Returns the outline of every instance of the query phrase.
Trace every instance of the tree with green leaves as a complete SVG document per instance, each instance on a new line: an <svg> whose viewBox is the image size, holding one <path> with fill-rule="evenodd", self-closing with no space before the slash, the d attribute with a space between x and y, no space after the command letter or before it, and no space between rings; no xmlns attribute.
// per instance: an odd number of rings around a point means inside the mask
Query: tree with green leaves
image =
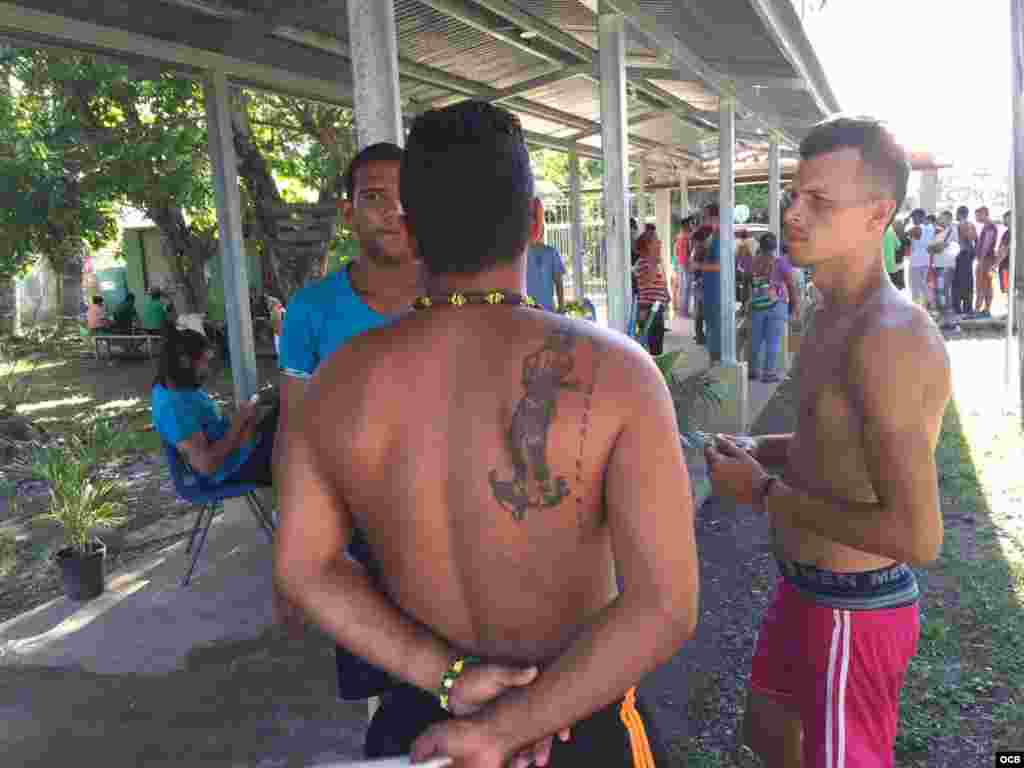
<svg viewBox="0 0 1024 768"><path fill-rule="evenodd" d="M74 132L68 129L69 116L60 82L47 83L47 88L34 88L38 83L15 52L6 49L0 57L0 229L0 274L11 277L21 274L43 255L60 276L82 258L83 246L99 247L116 235L116 214L103 180L93 174L87 151L76 142ZM62 280L57 280L58 292L62 290Z"/></svg>
<svg viewBox="0 0 1024 768"><path fill-rule="evenodd" d="M172 265L190 311L206 311L205 265L217 252L217 231L202 86L197 81L168 74L142 76L123 65L91 56L15 48L3 59L4 82L16 84L5 93L0 140L9 164L8 198L30 201L20 207L10 205L0 219L0 245L11 242L10 272L34 254L56 252L75 238L98 247L116 234L115 214L120 205L139 209L158 226L172 254ZM290 98L235 91L232 121L243 191L243 223L246 236L260 243L279 295L286 298L322 269L325 252L298 259L281 253L275 239L273 212L312 193L323 203L338 197L341 172L354 152L350 112ZM49 177L39 171L53 168Z"/></svg>

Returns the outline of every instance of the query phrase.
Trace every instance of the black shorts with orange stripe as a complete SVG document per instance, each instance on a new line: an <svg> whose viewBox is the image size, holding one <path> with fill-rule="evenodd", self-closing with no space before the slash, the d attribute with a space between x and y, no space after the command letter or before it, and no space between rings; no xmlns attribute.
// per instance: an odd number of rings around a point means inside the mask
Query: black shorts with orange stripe
<svg viewBox="0 0 1024 768"><path fill-rule="evenodd" d="M658 768L669 765L664 748L642 703L631 690L621 699L573 726L570 740L564 743L556 740L549 764L553 768L596 768ZM450 719L450 715L439 706L436 696L404 684L385 696L371 723L363 752L368 760L408 754L415 739L432 724Z"/></svg>

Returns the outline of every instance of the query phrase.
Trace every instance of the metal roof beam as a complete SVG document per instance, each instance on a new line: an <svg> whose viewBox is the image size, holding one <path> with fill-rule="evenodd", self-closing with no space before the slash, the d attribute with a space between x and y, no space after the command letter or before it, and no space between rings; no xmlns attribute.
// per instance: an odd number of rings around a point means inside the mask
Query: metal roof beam
<svg viewBox="0 0 1024 768"><path fill-rule="evenodd" d="M805 83L819 110L826 115L841 111L838 101L828 82L823 70L804 31L803 26L790 0L751 0L751 4L783 55L790 63Z"/></svg>
<svg viewBox="0 0 1024 768"><path fill-rule="evenodd" d="M755 89L760 88L767 89L805 91L809 89L806 82L800 78L767 76L769 77L752 77L740 78L736 81L743 87ZM631 79L641 79L671 81L704 87L703 83L684 76L680 69L670 68L648 67L630 67L627 71Z"/></svg>
<svg viewBox="0 0 1024 768"><path fill-rule="evenodd" d="M568 33L524 11L508 0L473 0L475 5L480 6L523 29L534 34L565 52L584 62L594 62L595 51Z"/></svg>
<svg viewBox="0 0 1024 768"><path fill-rule="evenodd" d="M521 37L519 29L508 32L497 28L503 19L514 22L504 16L478 6L483 4L473 4L460 0L416 0L421 4L499 40L522 51L554 64L563 65L571 63L570 58L565 56L559 47L547 45L539 46L534 42ZM531 31L526 28L516 24L523 31Z"/></svg>
<svg viewBox="0 0 1024 768"><path fill-rule="evenodd" d="M596 124L585 118L519 97L512 97L485 84L452 74L441 69L399 58L399 71L401 76L448 90L468 98L480 98L486 100L505 100L509 108L544 120L580 130L589 129ZM279 28L274 32L276 36L322 50L326 50L346 58L350 57L349 47L338 39L315 31Z"/></svg>
<svg viewBox="0 0 1024 768"><path fill-rule="evenodd" d="M335 58L264 36L244 36L230 20L211 17L196 33L200 41L188 46L158 35L172 35L176 23L180 25L182 12L170 6L151 6L144 16L133 6L108 0L79 0L74 7L59 14L39 10L8 2L0 2L0 31L21 40L46 45L54 44L83 52L104 53L165 63L182 72L223 71L234 81L259 89L335 103L352 102L351 86L338 77L339 63ZM254 51L264 61L280 62L273 66L253 60Z"/></svg>
<svg viewBox="0 0 1024 768"><path fill-rule="evenodd" d="M717 123L711 118L711 114L697 109L673 94L645 80L640 80L633 83L635 89L639 92L665 103L676 116L684 122L705 130L717 130Z"/></svg>
<svg viewBox="0 0 1024 768"><path fill-rule="evenodd" d="M584 63L597 64L596 51L569 34L545 21L525 12L507 0L472 0L476 5L481 6L489 11L526 31L531 32L575 57ZM654 97L665 103L675 111L681 120L688 123L695 124L704 129L715 128L716 124L686 102L652 84L642 81L634 84L637 91ZM458 4L457 0L417 0L433 6L450 6ZM482 28L484 32L493 33L493 30Z"/></svg>
<svg viewBox="0 0 1024 768"><path fill-rule="evenodd" d="M597 60L596 51L564 31L526 12L507 0L473 0L473 5L478 6L523 30L531 33L557 47L583 64L595 65ZM473 15L462 0L416 0L462 21ZM700 113L689 105L664 91L656 89L662 93L661 100L666 101L665 96L674 100L669 105L684 122L701 121ZM639 137L631 136L629 141L639 147L649 149L660 147L670 148ZM600 132L600 124L589 121L592 127L566 122L562 124L588 131L590 136ZM494 36L499 35L493 27L481 21L478 7L476 13L477 22L476 28ZM531 114L517 105L522 103L517 99L506 99L508 106L526 114ZM655 86L638 85L637 90L649 93L655 90ZM584 69L583 73L593 77L593 70ZM709 127L706 122L699 125L703 128Z"/></svg>
<svg viewBox="0 0 1024 768"><path fill-rule="evenodd" d="M660 108L654 108L635 113L628 116L627 120L629 127L670 115L672 111ZM597 126L596 130L588 130L582 131L567 138L572 141L579 141L601 133L600 126Z"/></svg>
<svg viewBox="0 0 1024 768"><path fill-rule="evenodd" d="M506 88L498 89L495 97L489 100L493 103L498 103L543 87L574 78L582 74L588 69L587 64L568 67L560 67L552 72L522 81ZM431 102L431 106L440 108L460 101L461 97L444 97Z"/></svg>
<svg viewBox="0 0 1024 768"><path fill-rule="evenodd" d="M645 12L635 0L601 0L605 7L624 16L633 28L652 42L679 66L694 73L703 83L717 94L735 97L737 111L746 112L753 111L755 118L767 128L777 133L788 142L793 144L798 143L777 124L742 103L739 97L739 84L709 66L676 36L659 24L656 18ZM743 100L748 100L747 89L743 89Z"/></svg>

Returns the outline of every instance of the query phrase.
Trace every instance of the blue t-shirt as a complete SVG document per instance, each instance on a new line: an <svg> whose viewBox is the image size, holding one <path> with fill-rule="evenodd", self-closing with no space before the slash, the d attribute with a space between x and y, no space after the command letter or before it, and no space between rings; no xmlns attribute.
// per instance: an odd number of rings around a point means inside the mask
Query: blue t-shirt
<svg viewBox="0 0 1024 768"><path fill-rule="evenodd" d="M288 304L281 336L279 358L281 371L287 375L308 380L318 367L334 351L351 338L369 330L391 324L398 316L380 314L366 304L352 289L347 267L300 290Z"/></svg>
<svg viewBox="0 0 1024 768"><path fill-rule="evenodd" d="M555 311L554 280L564 274L565 268L561 255L554 247L543 244L531 244L528 250L527 259L527 294L549 311Z"/></svg>
<svg viewBox="0 0 1024 768"><path fill-rule="evenodd" d="M218 407L209 395L200 389L191 390L169 389L156 384L152 391L152 409L154 426L163 440L175 446L201 430L209 442L214 443L223 438L230 431L230 422L222 416ZM222 483L242 466L253 450L255 442L248 442L227 457L219 470L209 478L216 483Z"/></svg>

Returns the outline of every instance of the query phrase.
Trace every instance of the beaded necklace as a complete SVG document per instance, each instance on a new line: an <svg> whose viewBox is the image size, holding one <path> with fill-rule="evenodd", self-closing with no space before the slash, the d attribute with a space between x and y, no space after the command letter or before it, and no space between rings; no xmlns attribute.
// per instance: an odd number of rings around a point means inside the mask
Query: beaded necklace
<svg viewBox="0 0 1024 768"><path fill-rule="evenodd" d="M520 294L501 291L489 291L485 292L455 292L450 294L428 295L417 297L412 306L418 310L428 309L432 307L447 306L459 307L476 304L524 306L536 309L543 309L539 303L531 297Z"/></svg>

